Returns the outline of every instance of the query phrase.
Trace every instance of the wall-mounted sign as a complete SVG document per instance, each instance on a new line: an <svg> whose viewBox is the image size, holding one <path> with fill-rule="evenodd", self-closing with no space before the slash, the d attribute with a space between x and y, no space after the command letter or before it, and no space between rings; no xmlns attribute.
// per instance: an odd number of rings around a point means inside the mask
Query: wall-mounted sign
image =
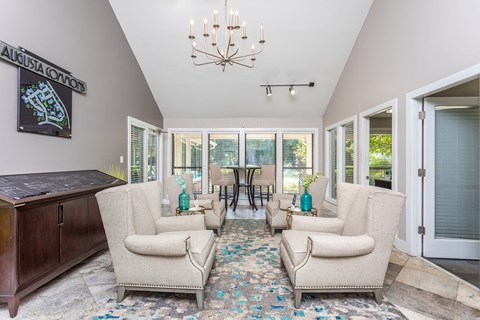
<svg viewBox="0 0 480 320"><path fill-rule="evenodd" d="M58 67L40 59L33 55L26 52L22 49L17 49L1 41L0 42L0 58L6 61L47 78L53 80L78 92L86 94L87 90L87 84L64 70L62 70Z"/></svg>
<svg viewBox="0 0 480 320"><path fill-rule="evenodd" d="M71 138L72 128L72 90L68 87L60 84L45 77L22 68L19 68L19 93L18 118L17 130L21 132L26 132L49 135L67 138Z"/></svg>

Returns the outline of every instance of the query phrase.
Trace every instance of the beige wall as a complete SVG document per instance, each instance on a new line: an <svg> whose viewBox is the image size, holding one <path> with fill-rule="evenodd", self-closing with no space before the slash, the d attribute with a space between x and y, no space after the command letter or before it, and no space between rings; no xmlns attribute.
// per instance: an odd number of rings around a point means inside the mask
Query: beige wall
<svg viewBox="0 0 480 320"><path fill-rule="evenodd" d="M325 127L331 124L376 106L391 99L398 98L398 187L400 192L406 192L406 158L405 154L406 122L406 101L405 96L409 92L474 65L480 63L480 41L476 41L480 27L480 1L474 0L401 0L375 0L350 56L323 118ZM405 239L405 217L403 218L398 235L400 239Z"/></svg>
<svg viewBox="0 0 480 320"><path fill-rule="evenodd" d="M119 164L119 157L124 156L126 167L127 155L127 116L131 116L161 127L163 123L162 116L147 85L144 77L108 2L104 0L91 0L73 1L51 0L38 1L32 0L17 1L13 0L1 0L0 39L14 47L21 46L50 61L70 71L77 77L88 83L88 92L86 96L73 92L72 139L66 139L27 133L17 133L17 67L0 60L0 133L1 141L0 174L90 169L96 169L108 164Z"/></svg>

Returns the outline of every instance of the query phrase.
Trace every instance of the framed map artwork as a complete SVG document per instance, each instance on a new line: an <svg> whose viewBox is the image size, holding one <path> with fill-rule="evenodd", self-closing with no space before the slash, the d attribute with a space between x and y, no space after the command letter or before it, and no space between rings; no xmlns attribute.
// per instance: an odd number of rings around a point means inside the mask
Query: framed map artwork
<svg viewBox="0 0 480 320"><path fill-rule="evenodd" d="M72 122L72 90L69 88L54 81L19 67L19 90L18 123L17 130L21 132L26 132L49 135L67 138L71 138Z"/></svg>

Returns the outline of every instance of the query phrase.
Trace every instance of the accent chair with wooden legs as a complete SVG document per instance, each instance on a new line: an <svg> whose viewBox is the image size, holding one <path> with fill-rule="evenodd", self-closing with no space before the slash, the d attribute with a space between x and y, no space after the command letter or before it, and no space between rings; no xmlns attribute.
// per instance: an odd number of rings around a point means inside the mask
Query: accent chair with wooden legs
<svg viewBox="0 0 480 320"><path fill-rule="evenodd" d="M219 193L211 193L209 194L197 194L198 205L205 207L205 222L207 229L212 229L217 231L217 235L221 236L222 225L224 224L226 216L226 208L223 203L218 201ZM175 210L178 206L178 196L182 191L182 187L177 183L175 174L164 178L164 181L168 196L172 213L175 214ZM179 176L186 181L186 191L190 196L190 207L194 207L193 182L193 177L192 173L186 173Z"/></svg>
<svg viewBox="0 0 480 320"><path fill-rule="evenodd" d="M381 188L343 183L339 183L337 189L337 218L331 218L296 216L292 216L292 229L283 231L280 247L281 262L286 269L294 290L295 309L300 307L302 293L345 292L373 292L377 303L382 304L382 290L395 235L405 203L405 196L400 193Z"/></svg>
<svg viewBox="0 0 480 320"><path fill-rule="evenodd" d="M198 215L171 217L161 217L162 186L160 181L126 185L107 189L96 194L103 222L112 259L117 285L117 302L122 301L127 291L149 291L195 293L198 307L202 311L204 304L204 290L211 270L214 266L216 247L213 231L205 229L204 215Z"/></svg>
<svg viewBox="0 0 480 320"><path fill-rule="evenodd" d="M266 222L270 227L271 235L274 236L275 230L287 228L287 209L291 206L293 198L293 194L284 194L274 193L272 197L272 201L268 202L265 210ZM315 182L311 183L308 189L310 194L312 195L312 206L320 212L324 201L327 187L329 179L324 176L320 176ZM303 193L303 186L299 185L300 193ZM299 203L301 199L297 198L297 206Z"/></svg>

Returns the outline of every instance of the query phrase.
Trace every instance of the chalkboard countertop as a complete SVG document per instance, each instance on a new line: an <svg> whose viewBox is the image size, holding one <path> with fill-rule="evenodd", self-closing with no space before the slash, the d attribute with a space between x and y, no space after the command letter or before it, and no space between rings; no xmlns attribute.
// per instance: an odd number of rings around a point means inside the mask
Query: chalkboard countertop
<svg viewBox="0 0 480 320"><path fill-rule="evenodd" d="M126 182L104 173L97 170L86 170L82 171L55 172L45 173L23 174L0 176L0 199L15 205L48 198L55 194L55 196L66 195L83 191L91 191L95 189L103 189L107 187L125 184Z"/></svg>

